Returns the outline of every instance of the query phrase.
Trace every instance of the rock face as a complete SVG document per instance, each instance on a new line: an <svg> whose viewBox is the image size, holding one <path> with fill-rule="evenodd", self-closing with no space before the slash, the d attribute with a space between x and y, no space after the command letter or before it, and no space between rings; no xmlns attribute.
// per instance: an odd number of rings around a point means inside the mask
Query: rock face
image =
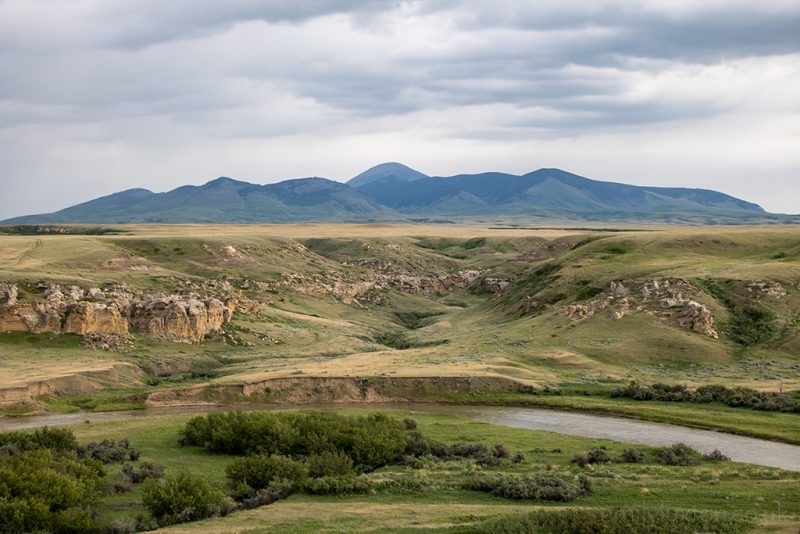
<svg viewBox="0 0 800 534"><path fill-rule="evenodd" d="M66 333L87 334L91 333L110 334L123 337L128 336L128 322L122 317L119 307L114 303L107 305L102 303L86 302L80 302L66 306L64 327L62 331Z"/></svg>
<svg viewBox="0 0 800 534"><path fill-rule="evenodd" d="M76 286L62 287L55 285L48 286L45 291L46 300L33 303L21 303L17 301L17 286L5 284L0 287L0 295L4 304L0 305L0 332L66 333L106 335L126 339L132 332L146 334L176 342L199 343L209 333L219 331L224 324L230 321L236 305L236 299L227 300L226 304L215 298L201 298L195 295L138 294L130 292L125 285L110 285L103 290L92 288L85 292Z"/></svg>
<svg viewBox="0 0 800 534"><path fill-rule="evenodd" d="M137 302L134 306L131 315L131 327L135 331L144 333L172 341L198 343L202 341L206 334L218 331L230 316L225 313L226 308L224 304L216 299L209 299L204 301L189 297L180 297L173 296Z"/></svg>

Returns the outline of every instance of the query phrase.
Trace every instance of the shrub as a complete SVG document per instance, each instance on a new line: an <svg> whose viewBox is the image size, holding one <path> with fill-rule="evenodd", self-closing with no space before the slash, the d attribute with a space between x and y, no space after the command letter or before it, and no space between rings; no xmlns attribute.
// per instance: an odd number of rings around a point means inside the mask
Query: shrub
<svg viewBox="0 0 800 534"><path fill-rule="evenodd" d="M43 449L49 449L56 452L63 453L74 451L77 447L77 442L74 435L69 429L63 428L58 428L45 427L30 431L22 431L0 432L0 447L4 447L6 451L11 453L19 451L20 452Z"/></svg>
<svg viewBox="0 0 800 534"><path fill-rule="evenodd" d="M404 418L403 421L407 430L416 430L417 428L417 423L414 419L408 418Z"/></svg>
<svg viewBox="0 0 800 534"><path fill-rule="evenodd" d="M224 496L220 491L214 489L202 478L189 472L183 471L159 481L151 479L146 482L142 498L144 505L153 517L161 526L202 519L227 512L229 508Z"/></svg>
<svg viewBox="0 0 800 534"><path fill-rule="evenodd" d="M571 461L573 463L583 467L590 464L603 464L612 462L612 459L605 447L598 447L587 452L575 453Z"/></svg>
<svg viewBox="0 0 800 534"><path fill-rule="evenodd" d="M657 449L655 456L656 461L665 465L680 466L687 466L696 463L700 456L695 450L682 443L678 443L671 446L663 447Z"/></svg>
<svg viewBox="0 0 800 534"><path fill-rule="evenodd" d="M130 480L134 484L140 483L147 479L160 479L164 477L165 469L163 465L159 465L148 462L143 462L136 467L130 464L123 465L122 474Z"/></svg>
<svg viewBox="0 0 800 534"><path fill-rule="evenodd" d="M722 462L726 461L730 461L730 458L725 455L717 449L716 449L710 453L703 455L703 459L709 461Z"/></svg>
<svg viewBox="0 0 800 534"><path fill-rule="evenodd" d="M303 492L316 495L366 494L374 490L368 479L363 477L347 476L325 476L323 477L307 479L303 486Z"/></svg>
<svg viewBox="0 0 800 534"><path fill-rule="evenodd" d="M432 453L432 443L419 432L411 432L407 438L407 444L405 450L405 454L412 457L424 456ZM442 444L444 449L444 444Z"/></svg>
<svg viewBox="0 0 800 534"><path fill-rule="evenodd" d="M232 454L275 454L297 456L305 456L331 451L340 451L349 456L355 464L369 470L386 465L403 453L408 443L406 426L402 421L379 414L358 417L327 413L303 413L297 414L257 412L228 412L210 414L191 419L182 430L179 440L180 444L204 446L210 450Z"/></svg>
<svg viewBox="0 0 800 534"><path fill-rule="evenodd" d="M643 386L634 381L623 388L618 389L612 392L612 397L624 397L636 400L704 403L719 402L734 407L741 407L764 411L779 411L793 413L800 413L800 402L788 394L780 392L765 392L743 387L730 388L720 385L708 385L699 387L693 391L681 385L654 384L650 386Z"/></svg>
<svg viewBox="0 0 800 534"><path fill-rule="evenodd" d="M521 476L507 475L498 475L491 477L487 476L475 477L467 481L465 488L490 493L505 498L519 500L536 500L570 502L583 495L587 495L586 491L591 492L591 483L587 477L581 478L577 485L569 484L559 477L538 475L534 476L526 475Z"/></svg>
<svg viewBox="0 0 800 534"><path fill-rule="evenodd" d="M291 484L292 489L297 489L307 475L307 466L288 457L277 455L252 455L236 460L227 466L226 473L230 486L238 497L243 498L253 497L258 490L267 489L274 481L285 481Z"/></svg>
<svg viewBox="0 0 800 534"><path fill-rule="evenodd" d="M610 463L612 459L604 447L601 447L590 450L587 455L587 458L591 464L595 464Z"/></svg>
<svg viewBox="0 0 800 534"><path fill-rule="evenodd" d="M133 483L131 479L127 475L123 475L113 484L113 489L115 493L126 493L130 492L133 488Z"/></svg>
<svg viewBox="0 0 800 534"><path fill-rule="evenodd" d="M523 463L525 460L525 455L521 452L517 452L511 459L512 463L517 464Z"/></svg>
<svg viewBox="0 0 800 534"><path fill-rule="evenodd" d="M351 473L353 468L353 462L351 458L342 452L336 451L331 451L313 455L308 458L308 475L315 478L322 477L341 476L346 475Z"/></svg>
<svg viewBox="0 0 800 534"><path fill-rule="evenodd" d="M731 337L738 343L744 346L753 346L767 341L775 335L774 320L775 318L772 312L762 309L749 306L737 306L730 310L732 315L729 324Z"/></svg>
<svg viewBox="0 0 800 534"><path fill-rule="evenodd" d="M502 465L503 459L495 454L487 453L483 453L479 455L474 457L476 463L481 466L486 467L496 467Z"/></svg>
<svg viewBox="0 0 800 534"><path fill-rule="evenodd" d="M241 501L241 507L248 509L271 504L279 500L286 499L294 490L294 484L285 480L277 480L270 483L266 488L258 490L252 497L246 498Z"/></svg>
<svg viewBox="0 0 800 534"><path fill-rule="evenodd" d="M571 509L555 511L543 510L522 514L506 515L465 530L473 534L678 534L693 534L697 532L714 532L718 534L740 534L748 531L754 527L752 519L732 514L704 511L660 509Z"/></svg>
<svg viewBox="0 0 800 534"><path fill-rule="evenodd" d="M492 451L495 456L499 458L510 458L510 451L507 446L501 443L496 443L493 447Z"/></svg>
<svg viewBox="0 0 800 534"><path fill-rule="evenodd" d="M96 461L70 458L48 449L41 449L15 453L0 459L0 532L78 532L91 531L95 528L92 510L101 497L100 485L103 474L102 466ZM58 448L63 446L59 441L53 441Z"/></svg>
<svg viewBox="0 0 800 534"><path fill-rule="evenodd" d="M645 453L637 449L631 448L625 448L620 455L619 461L623 463L642 463L645 458Z"/></svg>
<svg viewBox="0 0 800 534"><path fill-rule="evenodd" d="M105 464L121 462L129 458L139 458L139 453L131 448L127 439L123 439L117 442L106 439L99 443L91 443L77 448L77 453L79 458L93 458Z"/></svg>

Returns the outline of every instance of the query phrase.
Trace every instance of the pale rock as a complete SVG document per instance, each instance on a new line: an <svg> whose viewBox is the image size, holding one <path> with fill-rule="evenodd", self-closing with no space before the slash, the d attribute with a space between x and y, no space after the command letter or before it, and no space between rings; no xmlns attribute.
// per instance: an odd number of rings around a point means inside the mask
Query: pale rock
<svg viewBox="0 0 800 534"><path fill-rule="evenodd" d="M0 284L0 305L8 306L12 306L16 304L18 297L18 289L16 285L12 284Z"/></svg>
<svg viewBox="0 0 800 534"><path fill-rule="evenodd" d="M691 300L684 303L683 309L676 317L678 324L683 327L714 338L719 338L718 333L715 328L715 321L712 313L704 304Z"/></svg>
<svg viewBox="0 0 800 534"><path fill-rule="evenodd" d="M63 332L67 333L86 334L91 333L108 334L123 337L128 336L128 323L122 316L118 307L114 304L108 305L100 303L80 302L68 306L65 313Z"/></svg>
<svg viewBox="0 0 800 534"><path fill-rule="evenodd" d="M628 296L629 290L625 287L621 281L616 282L612 281L610 286L612 294L616 298L622 298Z"/></svg>
<svg viewBox="0 0 800 534"><path fill-rule="evenodd" d="M747 291L756 298L763 296L771 297L779 299L787 295L787 291L780 283L774 282L773 283L760 281L753 281L746 284Z"/></svg>
<svg viewBox="0 0 800 534"><path fill-rule="evenodd" d="M68 286L62 290L65 300L70 301L78 301L84 298L84 292L80 287L76 286Z"/></svg>
<svg viewBox="0 0 800 534"><path fill-rule="evenodd" d="M97 288L89 288L86 293L86 298L94 300L101 300L105 299L105 294L101 289Z"/></svg>

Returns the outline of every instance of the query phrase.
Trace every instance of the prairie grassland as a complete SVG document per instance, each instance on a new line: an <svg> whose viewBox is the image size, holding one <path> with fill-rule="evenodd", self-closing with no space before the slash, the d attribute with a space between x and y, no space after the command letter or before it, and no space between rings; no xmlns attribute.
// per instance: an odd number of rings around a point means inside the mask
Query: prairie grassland
<svg viewBox="0 0 800 534"><path fill-rule="evenodd" d="M503 376L537 388L565 389L562 398L538 396L539 400L571 408L609 410L627 415L687 422L793 441L800 441L800 430L791 431L789 421L777 425L753 410L739 409L743 423L734 423L735 416L702 418L703 406L662 406L608 399L607 392L629 381L742 386L771 391L800 391L800 228L793 226L728 227L653 227L609 229L499 229L476 225L135 225L115 227L120 233L101 235L0 235L0 282L18 283L22 302L42 299L41 283L75 284L85 288L115 283L168 292L207 280L227 280L244 296L260 303L252 313L237 312L223 334L212 335L199 345L178 344L137 335L132 344L109 352L85 349L77 337L27 334L0 334L0 389L126 364L140 370L139 376L122 380L94 378L82 389L46 402L32 409L75 409L93 405L86 396L103 396L95 406L130 405L132 395L205 383L233 384L289 376ZM693 287L694 294L714 315L720 339L682 328L662 317L660 308L648 313L633 310L616 320L604 309L582 319L565 315L568 305L586 305L608 293L612 281L679 278ZM476 283L441 291L408 291L391 284L375 291L374 298L346 303L321 286L374 281L382 276L434 277L478 269L483 273ZM759 342L745 346L736 340L735 306L750 306L770 314ZM750 282L779 283L787 293L781 297L753 294L745 285ZM289 274L306 278L319 286L313 291L283 283ZM488 290L485 278L509 283L499 291ZM255 290L246 280L270 283L268 290ZM574 384L597 394L566 393ZM237 255L224 255L225 247L235 247ZM534 302L530 311L523 311L525 302Z"/></svg>
<svg viewBox="0 0 800 534"><path fill-rule="evenodd" d="M487 472L543 472L569 478L582 472L591 474L594 484L594 495L581 499L575 506L593 508L620 507L671 508L728 512L755 516L762 528L774 524L779 532L789 532L800 524L797 514L800 492L797 473L728 462L716 463L705 462L692 466L669 466L649 464L612 464L581 468L569 462L575 453L603 446L614 457L629 445L612 441L567 436L546 432L499 427L444 414L383 410L394 417L412 417L426 436L449 443L461 441L482 442L489 446L499 442L525 455L525 461L518 465L483 469ZM486 518L521 511L529 511L536 507L459 488L467 476L482 469L473 465L452 463L434 463L417 468L389 466L367 475L374 480L408 480L410 490L380 491L376 494L328 497L296 495L272 505L204 521L167 528L165 532L398 532L421 531L473 524ZM128 437L133 446L142 452L142 459L165 465L168 473L188 469L221 488L225 487L225 467L234 457L207 452L198 447L180 447L176 441L179 430L191 415L167 415L108 423L94 423L73 427L81 442ZM141 488L137 487L131 492L107 497L101 510L105 517L133 518L141 510ZM347 414L366 414L369 409L349 408L336 411ZM542 504L548 509L562 508L563 503ZM109 477L113 480L119 468L113 466Z"/></svg>

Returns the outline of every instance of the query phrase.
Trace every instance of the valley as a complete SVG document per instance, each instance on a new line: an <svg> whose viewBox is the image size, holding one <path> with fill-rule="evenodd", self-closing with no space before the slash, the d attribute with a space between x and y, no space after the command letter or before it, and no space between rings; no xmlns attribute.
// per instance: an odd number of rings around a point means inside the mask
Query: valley
<svg viewBox="0 0 800 534"><path fill-rule="evenodd" d="M485 522L531 508L464 490L464 470L513 477L544 469L565 480L584 474L594 480L595 494L579 501L592 510L691 506L705 512L730 514L731 532L759 531L792 532L797 523L793 470L700 460L694 467L613 464L591 468L569 463L574 453L600 446L616 451L643 441L631 435L603 438L518 429L462 419L459 411L501 406L620 416L800 445L800 234L795 226L509 228L451 225L181 225L43 226L0 235L0 403L4 425L12 429L16 421L72 422L77 441L129 438L146 459L164 464L168 474L191 469L214 487L224 487L225 458L177 446L178 429L194 414L229 410L351 414L390 413L418 419L424 429L446 441L509 442L525 453L522 471L507 462L489 467L466 458L410 468L390 465L363 476L378 494L319 496L301 491L278 503L186 526L214 531L255 531L276 520L280 531L318 531L323 516L326 531L404 531L410 509L420 516L419 530L448 528L470 533ZM101 518L124 517L139 530L149 526L140 488L102 498ZM433 495L419 477L442 479ZM743 509L756 527L739 523ZM366 510L355 520L350 509L355 505ZM295 517L299 505L315 512ZM456 515L440 507L457 505Z"/></svg>

